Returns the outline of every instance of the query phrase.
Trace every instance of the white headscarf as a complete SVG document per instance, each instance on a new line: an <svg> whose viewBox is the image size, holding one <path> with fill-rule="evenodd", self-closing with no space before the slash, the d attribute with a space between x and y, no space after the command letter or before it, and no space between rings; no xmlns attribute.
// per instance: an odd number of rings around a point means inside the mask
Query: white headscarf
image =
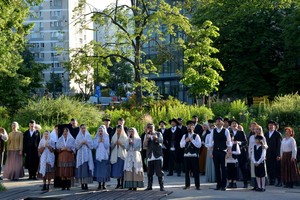
<svg viewBox="0 0 300 200"><path fill-rule="evenodd" d="M58 139L56 144L56 148L59 149L65 148L70 149L75 153L76 152L75 147L75 141L68 128L68 134L66 140L63 135Z"/></svg>
<svg viewBox="0 0 300 200"><path fill-rule="evenodd" d="M112 138L111 143L111 145L113 145L115 144L117 140L122 144L118 146L120 147L116 146L118 145L114 146L111 152L111 158L110 160L111 164L115 164L117 162L117 158L119 157L124 160L125 160L126 154L126 149L124 148L126 143L127 136L125 132L123 126L122 129L120 136L118 138L117 129L119 128L117 128L115 133Z"/></svg>
<svg viewBox="0 0 300 200"><path fill-rule="evenodd" d="M100 126L96 135L96 136L93 141L94 147L96 150L96 160L97 160L101 162L103 160L107 160L109 159L110 145L109 139L109 135L106 130L105 126ZM101 137L99 134L99 129L102 129L103 133L102 137L104 141L99 143L98 140L102 138Z"/></svg>
<svg viewBox="0 0 300 200"><path fill-rule="evenodd" d="M41 153L40 162L40 168L39 173L43 175L43 177L45 176L46 172L46 164L50 164L52 168L54 165L55 157L53 152L50 152L49 148L46 147L47 142L54 150L55 148L55 144L50 138L50 133L49 131L45 131L48 132L48 139L46 140L44 135L39 144L38 148L45 148L42 154Z"/></svg>
<svg viewBox="0 0 300 200"><path fill-rule="evenodd" d="M50 134L50 137L53 142L57 142L58 138L58 136L55 129L54 128Z"/></svg>
<svg viewBox="0 0 300 200"><path fill-rule="evenodd" d="M132 129L134 132L133 138L127 138L125 147L127 151L127 155L125 159L124 170L127 171L132 171L133 166L135 169L135 173L143 172L143 167L142 158L140 153L141 147L141 139L137 132L138 131L134 128L129 128ZM133 140L133 144L129 144L129 140L131 139ZM130 133L130 130L129 131Z"/></svg>
<svg viewBox="0 0 300 200"><path fill-rule="evenodd" d="M93 175L94 166L91 149L93 149L93 141L91 136L87 129L85 132L85 134L82 133L80 129L75 141L75 146L77 150L76 163L76 168L77 168L86 162L88 162L89 170L91 170ZM82 140L83 141L85 140L87 144L85 145L81 144Z"/></svg>

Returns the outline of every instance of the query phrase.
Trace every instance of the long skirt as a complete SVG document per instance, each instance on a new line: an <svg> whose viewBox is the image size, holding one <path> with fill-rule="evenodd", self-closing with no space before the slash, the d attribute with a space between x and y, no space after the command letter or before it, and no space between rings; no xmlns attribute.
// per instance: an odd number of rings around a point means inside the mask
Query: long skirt
<svg viewBox="0 0 300 200"><path fill-rule="evenodd" d="M47 179L45 180L54 179L55 177L55 166L51 167L51 165L47 163L46 166L46 172L44 177L43 175L39 173L38 176L40 178Z"/></svg>
<svg viewBox="0 0 300 200"><path fill-rule="evenodd" d="M264 162L260 164L259 165L254 167L255 175L257 177L261 178L266 176L266 170Z"/></svg>
<svg viewBox="0 0 300 200"><path fill-rule="evenodd" d="M206 147L202 147L201 149L201 153L199 157L199 167L200 173L205 173L206 171L206 167L207 153L207 149Z"/></svg>
<svg viewBox="0 0 300 200"><path fill-rule="evenodd" d="M75 173L76 183L85 184L93 183L92 171L89 169L88 162L86 162L84 163L77 168L75 169Z"/></svg>
<svg viewBox="0 0 300 200"><path fill-rule="evenodd" d="M122 159L118 157L117 160L117 162L113 164L112 163L111 172L111 177L114 178L122 178L124 175L124 160L122 160Z"/></svg>
<svg viewBox="0 0 300 200"><path fill-rule="evenodd" d="M281 161L281 180L285 183L291 183L299 181L299 169L298 169L296 160L291 162L292 152L283 152L282 158Z"/></svg>
<svg viewBox="0 0 300 200"><path fill-rule="evenodd" d="M110 161L108 160L102 160L101 162L98 160L96 160L95 163L95 168L94 175L95 179L93 180L96 180L98 182L106 182L110 181Z"/></svg>
<svg viewBox="0 0 300 200"><path fill-rule="evenodd" d="M145 173L141 172L136 173L134 168L133 166L132 171L125 171L124 176L124 180L125 182L124 187L127 188L143 188L144 186L144 174Z"/></svg>
<svg viewBox="0 0 300 200"><path fill-rule="evenodd" d="M58 167L57 171L57 175L62 178L66 178L68 179L74 177L74 173L75 161L73 152L67 151L63 151L58 154L58 161L57 165Z"/></svg>
<svg viewBox="0 0 300 200"><path fill-rule="evenodd" d="M210 150L207 151L206 167L205 174L206 178L206 182L214 183L215 181L215 169L214 165L213 160L210 156Z"/></svg>
<svg viewBox="0 0 300 200"><path fill-rule="evenodd" d="M4 169L4 175L3 177L11 180L15 180L24 177L23 160L22 155L19 155L20 150L10 150L7 152L7 156L6 163Z"/></svg>

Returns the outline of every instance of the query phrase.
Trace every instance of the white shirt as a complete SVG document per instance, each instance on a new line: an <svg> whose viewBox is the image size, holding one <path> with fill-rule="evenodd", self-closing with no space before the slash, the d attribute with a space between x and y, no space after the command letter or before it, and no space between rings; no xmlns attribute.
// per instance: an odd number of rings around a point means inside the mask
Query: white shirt
<svg viewBox="0 0 300 200"><path fill-rule="evenodd" d="M252 162L255 164L260 164L264 161L266 156L266 152L265 148L262 148L262 153L260 158L257 162L255 159L254 155L254 151L252 151ZM253 147L257 149L262 145L257 145L256 143L256 146Z"/></svg>
<svg viewBox="0 0 300 200"><path fill-rule="evenodd" d="M191 142L195 147L200 148L202 144L201 143L201 137L200 139L199 135L196 134L195 140L194 138L193 140L193 135L196 133L188 133L188 138L192 138L192 141ZM183 136L180 142L180 146L181 148L185 148L186 143L185 138L186 140L186 135L183 135ZM184 153L184 157L197 157L197 154Z"/></svg>
<svg viewBox="0 0 300 200"><path fill-rule="evenodd" d="M31 138L35 130L29 130L30 134Z"/></svg>
<svg viewBox="0 0 300 200"><path fill-rule="evenodd" d="M269 131L269 137L270 139L272 135L273 135L274 131L270 131L272 132Z"/></svg>
<svg viewBox="0 0 300 200"><path fill-rule="evenodd" d="M248 148L249 158L251 158L253 149L255 144L256 144L255 140L255 136L257 135L252 135L249 139L249 144ZM266 139L263 135L263 143L264 149L268 150L266 149L268 149L267 141L266 143Z"/></svg>
<svg viewBox="0 0 300 200"><path fill-rule="evenodd" d="M281 145L280 154L282 158L282 156L284 152L292 152L292 158L294 158L295 160L297 153L297 147L295 139L292 137L289 138L284 138L281 143Z"/></svg>
<svg viewBox="0 0 300 200"><path fill-rule="evenodd" d="M175 126L173 127L171 127L171 130L173 134L175 132L177 127Z"/></svg>
<svg viewBox="0 0 300 200"><path fill-rule="evenodd" d="M220 129L216 127L216 128L211 131L210 138L210 145L209 145L212 149L214 145L214 138L213 140L214 130L215 130L219 133L222 131L223 127L220 128ZM229 149L232 145L230 133L228 129L226 127L225 129L225 135L227 139L226 144L226 145Z"/></svg>
<svg viewBox="0 0 300 200"><path fill-rule="evenodd" d="M157 158L156 159L153 153L152 153L150 158L147 159L147 162L156 160L160 160L163 161L163 157L161 156L160 156ZM159 139L158 137L160 145L162 145L163 141L163 138L161 133ZM146 136L144 139L144 143L145 145L145 141L148 140ZM152 135L150 136L151 140L153 140L153 136ZM147 148L144 144L144 149L146 149ZM147 142L146 143L147 145Z"/></svg>

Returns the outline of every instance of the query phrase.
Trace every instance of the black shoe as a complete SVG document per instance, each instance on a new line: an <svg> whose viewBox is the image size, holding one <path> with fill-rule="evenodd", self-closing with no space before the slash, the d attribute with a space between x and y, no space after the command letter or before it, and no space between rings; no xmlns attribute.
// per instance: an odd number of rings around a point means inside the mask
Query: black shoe
<svg viewBox="0 0 300 200"><path fill-rule="evenodd" d="M227 188L223 187L222 186L221 191L226 191L226 189Z"/></svg>
<svg viewBox="0 0 300 200"><path fill-rule="evenodd" d="M88 186L89 185L85 184L85 190L88 190Z"/></svg>
<svg viewBox="0 0 300 200"><path fill-rule="evenodd" d="M164 187L160 187L160 191L165 191Z"/></svg>
<svg viewBox="0 0 300 200"><path fill-rule="evenodd" d="M227 187L228 188L233 188L233 183L232 182L228 184Z"/></svg>
<svg viewBox="0 0 300 200"><path fill-rule="evenodd" d="M250 190L255 191L256 191L256 189L258 188L254 187Z"/></svg>
<svg viewBox="0 0 300 200"><path fill-rule="evenodd" d="M185 186L183 189L185 190L190 189L190 186Z"/></svg>
<svg viewBox="0 0 300 200"><path fill-rule="evenodd" d="M137 191L137 188L134 188L131 190L136 191Z"/></svg>
<svg viewBox="0 0 300 200"><path fill-rule="evenodd" d="M117 189L121 188L120 187L120 185L118 185L114 188Z"/></svg>
<svg viewBox="0 0 300 200"><path fill-rule="evenodd" d="M244 188L248 188L248 183L244 183L243 189Z"/></svg>
<svg viewBox="0 0 300 200"><path fill-rule="evenodd" d="M101 183L99 183L98 186L97 190L101 190Z"/></svg>
<svg viewBox="0 0 300 200"><path fill-rule="evenodd" d="M261 192L262 190L262 188L257 188L256 190L257 192Z"/></svg>
<svg viewBox="0 0 300 200"><path fill-rule="evenodd" d="M265 192L267 190L263 188L262 187L261 192Z"/></svg>
<svg viewBox="0 0 300 200"><path fill-rule="evenodd" d="M127 189L130 190L132 190L132 188Z"/></svg>
<svg viewBox="0 0 300 200"><path fill-rule="evenodd" d="M103 184L102 189L106 190L107 189L105 185L104 186Z"/></svg>
<svg viewBox="0 0 300 200"><path fill-rule="evenodd" d="M200 187L196 187L196 190L200 190Z"/></svg>
<svg viewBox="0 0 300 200"><path fill-rule="evenodd" d="M47 189L47 188L46 184L43 184L43 186L42 191L46 191Z"/></svg>
<svg viewBox="0 0 300 200"><path fill-rule="evenodd" d="M81 184L81 189L84 190L85 188L84 184Z"/></svg>
<svg viewBox="0 0 300 200"><path fill-rule="evenodd" d="M152 187L148 187L144 190L152 190Z"/></svg>

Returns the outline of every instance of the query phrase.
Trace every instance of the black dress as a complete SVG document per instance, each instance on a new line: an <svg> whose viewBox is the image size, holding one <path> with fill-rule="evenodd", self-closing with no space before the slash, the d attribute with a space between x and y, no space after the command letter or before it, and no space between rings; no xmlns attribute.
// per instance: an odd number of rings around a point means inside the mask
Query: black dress
<svg viewBox="0 0 300 200"><path fill-rule="evenodd" d="M266 175L265 166L264 161L262 162L257 166L255 166L255 176L258 177L265 177ZM254 158L256 162L261 158L263 151L263 150L262 146L256 147L258 146L254 145Z"/></svg>

